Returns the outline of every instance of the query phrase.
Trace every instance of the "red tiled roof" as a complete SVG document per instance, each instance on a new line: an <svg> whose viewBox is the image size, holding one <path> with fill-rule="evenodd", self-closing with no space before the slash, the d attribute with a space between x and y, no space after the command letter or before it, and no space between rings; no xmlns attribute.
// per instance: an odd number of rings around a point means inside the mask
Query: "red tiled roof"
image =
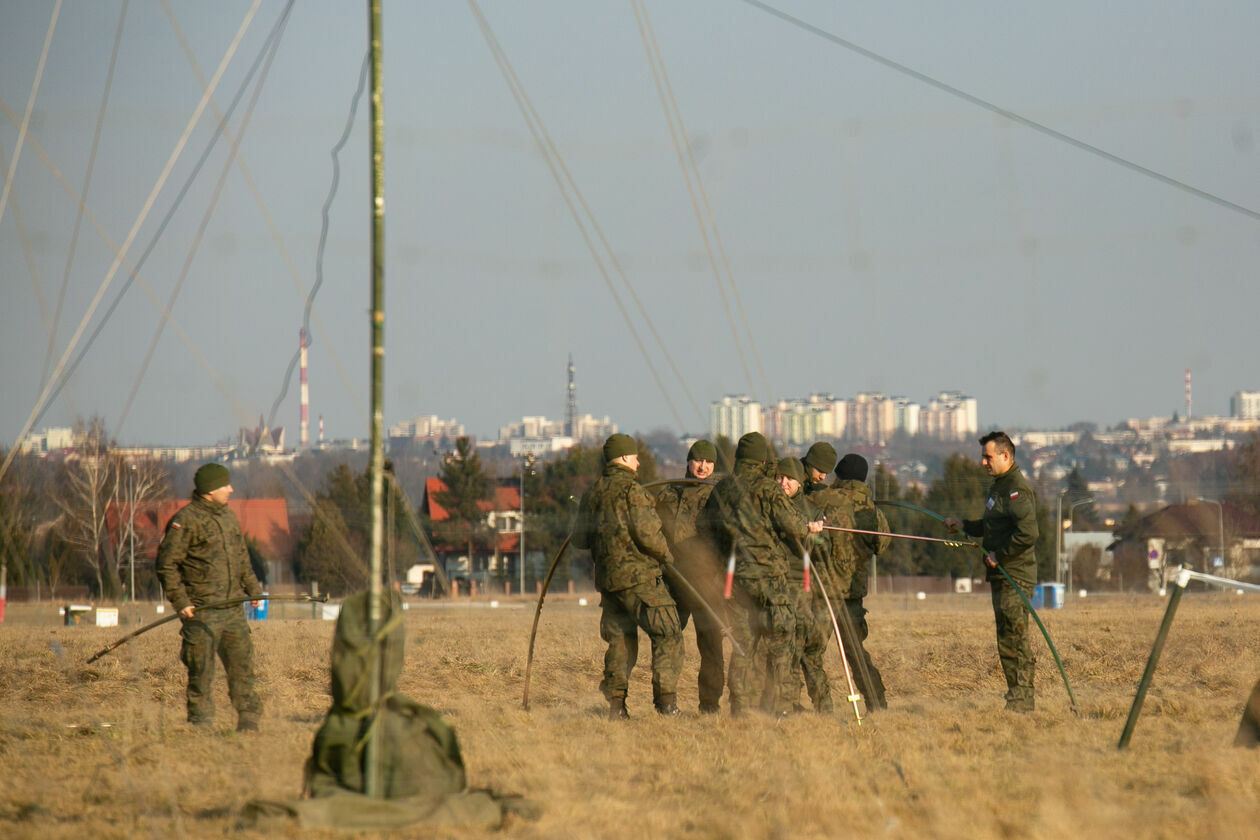
<svg viewBox="0 0 1260 840"><path fill-rule="evenodd" d="M496 512L519 511L521 507L519 487L513 484L506 484L493 488L493 499L484 499L477 502L478 509L485 513ZM436 501L437 494L447 492L448 488L438 476L426 479L422 506L432 520L440 522L450 519L450 513ZM519 534L511 532L498 534L498 547L500 552L511 553L518 550L519 542Z"/></svg>
<svg viewBox="0 0 1260 840"><path fill-rule="evenodd" d="M239 521L243 533L257 541L264 554L277 561L286 561L291 558L295 547L295 541L290 529L286 499L242 499L229 501L228 505ZM135 512L137 551L140 556L154 557L169 519L190 501L185 499L137 505ZM111 503L106 509L106 522L112 544L117 545L125 530L119 527L121 518L130 514L127 503Z"/></svg>

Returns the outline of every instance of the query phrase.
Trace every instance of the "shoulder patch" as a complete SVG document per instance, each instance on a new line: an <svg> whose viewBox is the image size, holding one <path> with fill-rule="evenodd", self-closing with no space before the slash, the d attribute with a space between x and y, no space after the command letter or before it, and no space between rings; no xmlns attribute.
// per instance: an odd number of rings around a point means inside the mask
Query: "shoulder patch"
<svg viewBox="0 0 1260 840"><path fill-rule="evenodd" d="M1009 493L1009 498L1013 500L1019 498L1020 494L1019 490L1015 490Z"/></svg>
<svg viewBox="0 0 1260 840"><path fill-rule="evenodd" d="M180 523L172 521L169 526L174 529L181 529L182 527Z"/></svg>

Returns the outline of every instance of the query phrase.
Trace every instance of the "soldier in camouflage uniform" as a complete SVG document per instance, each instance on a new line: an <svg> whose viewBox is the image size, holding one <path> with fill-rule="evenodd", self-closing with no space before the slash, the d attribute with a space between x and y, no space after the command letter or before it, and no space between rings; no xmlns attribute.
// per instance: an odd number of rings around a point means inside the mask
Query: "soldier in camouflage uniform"
<svg viewBox="0 0 1260 840"><path fill-rule="evenodd" d="M887 708L886 692L881 675L864 646L869 630L863 600L867 593L871 567L871 556L887 550L892 538L834 532L833 539L838 543L844 543L840 552L841 584L844 588L844 604L855 638L844 640L846 653L851 663L858 688L865 698L868 710ZM864 530L888 532L889 526L884 514L875 505L867 482L868 466L866 459L855 453L848 453L838 463L832 491L839 498L841 505L851 512L854 527Z"/></svg>
<svg viewBox="0 0 1260 840"><path fill-rule="evenodd" d="M775 482L766 475L765 463L770 457L770 447L764 436L754 431L741 437L736 448L736 462L732 474L722 479L713 490L702 514L703 529L709 533L721 557L734 556L734 588L728 611L732 632L745 653L733 652L727 672L732 716L745 715L755 693L754 655L763 656L766 662L763 683L775 687L771 712L784 715L791 709L777 689L787 668L795 620L787 580L787 560L779 543L784 539L804 540L809 533L821 533L822 522L807 522Z"/></svg>
<svg viewBox="0 0 1260 840"><path fill-rule="evenodd" d="M1005 697L1007 711L1026 712L1034 710L1034 687L1035 659L1028 641L1028 611L1023 601L998 569L1000 565L1027 597L1032 594L1037 570L1035 545L1038 535L1035 494L1014 460L1015 446L1005 432L994 431L979 439L982 449L981 463L994 478L981 519L961 521L952 517L946 519L945 526L981 538L987 567L986 577L991 586L999 658L1008 687Z"/></svg>
<svg viewBox="0 0 1260 840"><path fill-rule="evenodd" d="M815 583L806 590L803 548L808 547L810 555L811 577L817 574L816 558L825 564L829 553L829 532L809 536L804 543L793 541L782 545L789 562L789 590L793 597L795 623L788 669L784 674L785 680L780 689L786 702L796 711L804 710L800 700L802 678L814 711L824 713L834 711L829 679L823 665L825 648L830 636L830 619L820 590ZM807 521L822 521L823 512L808 499L802 489L807 474L801 460L786 456L777 463L776 480Z"/></svg>
<svg viewBox="0 0 1260 840"><path fill-rule="evenodd" d="M837 460L837 454L835 448L830 444L824 441L818 441L811 446L802 460L806 477L804 488L806 495L826 489L826 477L833 469Z"/></svg>
<svg viewBox="0 0 1260 840"><path fill-rule="evenodd" d="M215 653L223 661L231 701L238 714L237 731L257 731L263 703L256 690L250 630L240 606L200 609L203 605L241 597L261 598L262 588L251 567L248 551L238 521L226 504L233 490L228 469L220 464L208 463L196 470L192 500L170 519L157 554L156 572L168 598L181 619L181 659L188 671L186 702L189 722L197 726L212 727L214 714L213 695Z"/></svg>
<svg viewBox="0 0 1260 840"><path fill-rule="evenodd" d="M676 568L710 607L721 615L726 608L722 598L723 564L709 540L697 533L697 521L713 487L713 483L680 483L664 485L658 492L656 505ZM698 682L700 712L717 713L724 685L724 663L723 636L719 625L690 591L667 578L666 582L676 602L680 625L685 631L689 618L694 617L697 646L700 658ZM697 440L687 454L687 478L694 482L707 481L713 473L717 455L715 446L709 440Z"/></svg>
<svg viewBox="0 0 1260 840"><path fill-rule="evenodd" d="M662 579L664 567L672 561L652 499L636 480L638 465L637 443L626 434L613 434L603 446L605 465L601 478L583 496L573 537L574 547L591 549L597 589L601 592L601 637L607 644L601 689L609 703L609 719L628 718L625 704L630 675L637 659L640 627L648 634L652 645L653 699L658 713L677 716L676 687L683 659L681 628L673 599Z"/></svg>

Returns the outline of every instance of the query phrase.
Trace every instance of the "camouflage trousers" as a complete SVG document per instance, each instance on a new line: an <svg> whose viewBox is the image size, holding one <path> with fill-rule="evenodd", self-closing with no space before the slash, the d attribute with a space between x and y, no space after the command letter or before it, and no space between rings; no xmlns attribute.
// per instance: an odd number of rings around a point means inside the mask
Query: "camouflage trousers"
<svg viewBox="0 0 1260 840"><path fill-rule="evenodd" d="M1020 596L1005 578L991 581L991 596L995 620L997 645L999 658L1008 689L1005 697L1009 708L1026 711L1034 708L1034 686L1035 658L1030 646L1028 636L1029 613ZM1017 581L1026 598L1034 588L1030 582Z"/></svg>
<svg viewBox="0 0 1260 840"><path fill-rule="evenodd" d="M842 636L846 657L850 664L856 686L863 696L868 710L887 708L885 687L881 675L863 644L869 635L869 628L865 617L868 612L864 607L861 598L844 600L842 609L847 613L849 627L852 633L851 640L847 629ZM838 614L837 619L843 622L846 617Z"/></svg>
<svg viewBox="0 0 1260 840"><path fill-rule="evenodd" d="M238 721L257 723L262 716L262 703L256 689L256 680L253 667L253 649L250 630L240 606L223 609L197 610L191 619L183 619L180 634L182 641L180 657L188 672L186 700L188 721L195 724L208 725L213 724L214 714L213 686L216 654L222 662L226 673L230 699L238 715Z"/></svg>
<svg viewBox="0 0 1260 840"><path fill-rule="evenodd" d="M727 677L731 714L743 714L757 697L759 684L765 689L761 694L761 709L774 714L792 711L792 703L786 700L781 689L789 669L795 614L785 578L737 578L728 610L731 632L746 653L732 652Z"/></svg>
<svg viewBox="0 0 1260 840"><path fill-rule="evenodd" d="M638 631L641 627L651 641L653 701L658 706L675 702L676 687L683 660L682 633L675 604L664 583L658 578L653 581L633 586L627 589L602 593L600 629L601 637L608 645L605 655L603 676L600 687L606 699L626 698L630 675L637 661L639 644Z"/></svg>
<svg viewBox="0 0 1260 840"><path fill-rule="evenodd" d="M831 622L825 603L818 592L805 592L801 583L789 582L792 594L795 621L786 679L781 689L785 704L796 709L802 708L800 701L802 680L814 711L829 712L834 710L829 679L823 665L823 657L831 636Z"/></svg>
<svg viewBox="0 0 1260 840"><path fill-rule="evenodd" d="M671 585L670 589L674 596L681 630L685 630L690 618L694 617L696 640L700 661L698 678L699 704L701 711L717 711L725 684L725 659L723 646L724 638L719 624L691 593L682 588ZM698 582L699 574L689 579L714 610L721 614L725 609L720 586L700 588L705 584Z"/></svg>

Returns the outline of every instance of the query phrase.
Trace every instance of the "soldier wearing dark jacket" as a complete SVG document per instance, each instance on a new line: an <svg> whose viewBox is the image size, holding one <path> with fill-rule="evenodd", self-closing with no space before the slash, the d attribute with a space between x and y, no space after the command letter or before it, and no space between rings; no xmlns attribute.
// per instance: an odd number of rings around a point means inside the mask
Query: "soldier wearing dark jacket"
<svg viewBox="0 0 1260 840"><path fill-rule="evenodd" d="M638 658L638 628L643 628L652 642L653 699L658 713L677 716L676 686L682 663L681 629L674 601L662 579L664 567L672 561L651 496L635 481L638 467L637 443L626 434L613 434L604 444L603 452L606 463L601 477L582 498L573 537L574 547L591 549L597 589L601 592L601 636L607 645L601 689L608 701L610 719L628 718L625 703L630 674Z"/></svg>
<svg viewBox="0 0 1260 840"><path fill-rule="evenodd" d="M1023 601L1001 573L1000 565L1028 598L1035 584L1037 566L1034 547L1038 536L1035 494L1014 461L1015 447L1006 432L991 432L980 439L982 450L981 463L994 478L981 519L963 521L950 517L944 523L951 529L962 529L970 536L981 537L987 567L986 577L991 586L999 657L1007 684L1006 709L1024 713L1033 710L1035 659L1028 641L1028 611Z"/></svg>
<svg viewBox="0 0 1260 840"><path fill-rule="evenodd" d="M215 654L222 660L227 677L230 699L238 714L237 731L256 731L263 707L256 689L250 631L240 605L202 609L204 605L236 598L260 598L264 592L251 567L248 551L238 521L226 504L233 490L227 468L214 462L197 469L192 501L172 516L157 554L156 573L172 606L181 616L181 659L188 671L187 712L189 723L209 727L214 723L213 688Z"/></svg>
<svg viewBox="0 0 1260 840"><path fill-rule="evenodd" d="M869 631L863 599L867 594L872 555L881 553L888 548L892 538L857 534L835 533L832 540L841 546L837 553L845 608L853 634L853 639L844 639L846 654L852 665L856 682L869 710L887 707L885 687L881 675L864 646ZM855 453L847 453L836 466L836 479L831 489L840 506L849 512L855 527L862 530L888 532L888 523L883 514L875 505L867 482L868 466L866 459Z"/></svg>
<svg viewBox="0 0 1260 840"><path fill-rule="evenodd" d="M690 448L687 458L687 483L667 484L657 494L656 506L676 569L713 610L721 614L725 609L722 593L723 565L710 541L697 532L697 521L715 482L702 484L712 476L716 461L716 448L709 440L698 440ZM689 618L694 617L697 646L700 658L698 681L700 712L717 713L725 681L723 636L719 625L691 591L668 578L666 582L676 602L680 625L685 631Z"/></svg>
<svg viewBox="0 0 1260 840"><path fill-rule="evenodd" d="M701 518L721 557L734 557L734 588L728 611L732 632L745 653L733 652L728 670L731 715L743 715L754 698L753 654L765 657L764 685L781 686L790 655L790 643L795 621L787 580L788 564L780 543L784 540L803 541L809 533L821 533L822 522L807 522L775 481L766 475L765 463L770 457L770 446L762 434L754 432L741 436L736 449L736 462L732 474L722 479L711 493ZM783 715L791 709L776 689L771 712Z"/></svg>

